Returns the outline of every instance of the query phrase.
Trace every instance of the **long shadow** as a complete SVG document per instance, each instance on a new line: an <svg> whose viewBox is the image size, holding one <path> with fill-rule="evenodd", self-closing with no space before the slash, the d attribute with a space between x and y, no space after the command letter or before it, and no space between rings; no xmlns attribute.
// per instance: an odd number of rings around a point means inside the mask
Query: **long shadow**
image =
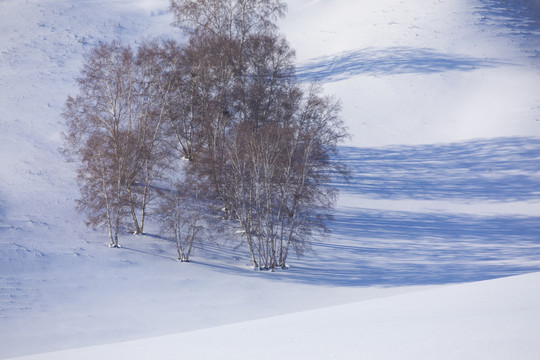
<svg viewBox="0 0 540 360"><path fill-rule="evenodd" d="M290 255L290 270L279 270L272 274L249 271L250 258L244 245L239 247L234 243L204 245L191 258L196 265L239 276L259 276L277 280L331 286L380 286L431 285L475 281L520 274L540 270L540 212L533 216L499 215L487 216L441 212L417 212L368 209L360 205L336 208L334 219L329 225L333 233L313 243L313 251L298 259ZM350 166L353 174L350 185L338 183L343 196L358 194L374 198L398 200L417 199L480 203L495 201L503 206L505 202L516 201L538 202L540 198L540 138L500 138L448 144L375 148L342 148L340 152L341 160Z"/></svg>
<svg viewBox="0 0 540 360"><path fill-rule="evenodd" d="M538 199L540 195L540 139L530 138L501 138L492 140L476 140L459 143L432 145L391 147L374 149L345 147L340 150L340 158L351 168L352 178L349 184L338 183L343 193L356 193L377 198L432 200L443 199L476 201L485 200L504 202Z"/></svg>
<svg viewBox="0 0 540 360"><path fill-rule="evenodd" d="M177 260L173 256L165 255L162 251L158 250L151 251L147 251L139 249L129 246L122 246L122 250L135 252L145 254L150 256L164 258L164 259L176 261Z"/></svg>
<svg viewBox="0 0 540 360"><path fill-rule="evenodd" d="M460 55L441 53L429 48L395 47L381 49L369 48L348 51L335 55L317 58L298 67L297 76L302 81L308 82L312 81L327 82L340 81L361 74L389 75L394 74L425 73L437 73L449 71L471 71L478 68L493 67L504 63L491 59L483 59Z"/></svg>
<svg viewBox="0 0 540 360"><path fill-rule="evenodd" d="M474 10L479 19L477 25L495 30L496 35L507 37L513 41L520 45L521 50L531 59L540 60L540 3L535 0L477 0L477 5Z"/></svg>
<svg viewBox="0 0 540 360"><path fill-rule="evenodd" d="M524 217L502 216L491 217L422 213L399 212L367 209L342 209L336 215L332 239L315 244L316 253L301 260L286 274L280 274L283 278L313 284L356 286L391 286L443 284L482 280L525 273L540 270L540 217Z"/></svg>
<svg viewBox="0 0 540 360"><path fill-rule="evenodd" d="M477 4L474 9L479 18L480 25L499 28L499 35L508 35L516 37L540 40L540 3L535 4L535 0L476 0Z"/></svg>
<svg viewBox="0 0 540 360"><path fill-rule="evenodd" d="M280 274L281 278L308 283L364 286L377 285L399 286L403 285L442 284L489 279L540 270L540 216L517 216L507 215L481 216L436 212L424 213L401 211L365 209L360 203L357 207L342 207L336 210L335 219L330 225L334 234L313 245L314 252L299 260L292 260L293 266L288 273ZM403 200L410 199L501 203L513 201L538 201L540 197L540 139L528 138L501 138L449 144L389 147L375 149L341 148L341 160L352 168L352 180L350 185L338 184L344 197L355 194L381 199Z"/></svg>

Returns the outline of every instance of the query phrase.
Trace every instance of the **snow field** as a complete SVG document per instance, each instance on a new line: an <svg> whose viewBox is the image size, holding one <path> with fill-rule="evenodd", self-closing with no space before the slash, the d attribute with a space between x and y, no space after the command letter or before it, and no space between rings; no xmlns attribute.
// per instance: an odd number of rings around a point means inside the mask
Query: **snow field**
<svg viewBox="0 0 540 360"><path fill-rule="evenodd" d="M120 39L133 44L163 33L177 38L165 0L74 1L70 0L28 1L8 0L0 2L0 227L0 359L26 355L33 359L91 358L173 358L190 355L200 359L251 357L409 359L536 359L540 349L539 272L540 268L539 221L540 144L539 65L540 25L528 1L470 0L371 1L333 0L290 0L288 15L279 23L297 53L300 77L322 81L327 92L343 99L343 115L353 135L341 152L355 176L338 201L332 237L314 244L314 252L301 259L291 258L291 270L272 273L252 272L247 255L232 244L210 245L194 254L191 264L178 264L172 244L156 239L157 228L144 237L122 236L120 250L106 248L106 234L84 227L84 216L74 212L76 164L66 163L57 150L61 145L61 110L68 94L75 95L75 82L84 53L101 41ZM486 281L477 281L521 274L525 275Z"/></svg>
<svg viewBox="0 0 540 360"><path fill-rule="evenodd" d="M540 318L540 286L529 287L539 282L540 275L536 273L515 277L439 288L314 310L166 336L18 358L24 360L116 358L145 359L151 358L176 359L181 356L203 359L233 359L255 357L262 359L288 358L345 359L369 358L374 359L432 359L485 359L486 355L491 359L535 359L540 350L538 339L538 322Z"/></svg>

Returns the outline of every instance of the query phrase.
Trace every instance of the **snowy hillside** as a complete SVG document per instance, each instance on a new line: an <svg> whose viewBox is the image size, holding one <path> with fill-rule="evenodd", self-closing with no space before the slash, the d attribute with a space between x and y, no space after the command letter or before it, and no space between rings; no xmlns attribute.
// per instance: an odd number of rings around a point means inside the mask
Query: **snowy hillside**
<svg viewBox="0 0 540 360"><path fill-rule="evenodd" d="M58 151L64 126L60 114L67 95L76 93L75 82L84 54L101 41L119 39L133 44L157 36L180 37L171 26L167 0L76 1L72 0L0 0L0 327L0 359L33 354L32 359L149 358L176 358L179 354L202 358L299 358L440 359L536 359L540 353L540 71L540 8L525 0L378 0L290 0L287 17L279 23L297 53L300 78L306 81L317 80L343 101L343 115L352 135L340 153L354 174L350 184L342 186L332 234L314 245L313 252L300 259L291 258L291 269L272 273L251 271L248 256L232 244L213 244L194 253L192 264L177 263L173 245L157 238L157 228L143 236L123 235L121 249L108 249L106 234L84 227L84 216L74 211L76 164L66 163Z"/></svg>
<svg viewBox="0 0 540 360"><path fill-rule="evenodd" d="M167 336L25 357L28 360L99 359L177 359L179 355L183 357L202 359L243 359L255 356L260 359L273 359L281 357L288 359L397 359L529 359L535 359L540 352L540 343L538 339L538 326L540 307L540 292L537 285L533 291L528 285L540 281L540 275L536 273L522 276L442 288L292 314Z"/></svg>
<svg viewBox="0 0 540 360"><path fill-rule="evenodd" d="M351 142L356 146L375 146L399 144L421 144L456 141L474 138L518 136L538 136L540 129L540 109L538 105L538 50L540 46L540 35L538 27L538 8L527 8L524 1L484 0L467 0L447 1L423 0L412 3L388 0L374 2L339 0L335 1L296 1L291 3L289 15L283 27L297 52L305 78L329 82L327 89L340 97L344 101L345 115L354 136Z"/></svg>

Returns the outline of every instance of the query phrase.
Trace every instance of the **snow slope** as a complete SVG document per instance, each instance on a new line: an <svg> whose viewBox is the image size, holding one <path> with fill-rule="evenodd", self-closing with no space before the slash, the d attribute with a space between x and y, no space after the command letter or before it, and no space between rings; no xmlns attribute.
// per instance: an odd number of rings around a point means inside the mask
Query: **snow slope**
<svg viewBox="0 0 540 360"><path fill-rule="evenodd" d="M37 354L33 358L143 357L157 352L163 358L191 353L200 358L217 358L277 355L269 345L280 343L280 357L343 358L447 358L536 359L540 342L539 276L540 266L540 80L538 7L526 0L421 0L410 2L395 0L290 0L288 16L280 24L297 53L301 79L318 81L343 100L343 115L353 135L341 152L354 175L350 185L343 185L331 236L315 244L313 252L300 259L291 258L291 270L272 273L252 272L244 252L230 244L212 244L196 252L190 265L176 262L172 245L157 238L152 228L147 236L122 236L123 249L107 249L105 234L84 227L84 217L73 210L78 191L74 179L76 164L67 164L57 150L61 145L61 109L68 94L75 94L75 81L84 53L99 42L118 38L133 44L161 34L176 37L165 0L76 1L72 0L0 0L0 335L0 358ZM484 281L522 273L528 275Z"/></svg>
<svg viewBox="0 0 540 360"><path fill-rule="evenodd" d="M464 0L448 1L426 0L403 2L394 0L370 1L318 1L299 0L291 2L289 15L283 27L296 50L306 79L315 79L329 83L326 88L344 101L344 114L354 135L350 143L356 146L375 146L399 144L424 144L488 137L540 135L540 109L538 105L538 51L540 47L537 8L527 8L524 1L478 0Z"/></svg>
<svg viewBox="0 0 540 360"><path fill-rule="evenodd" d="M529 287L540 282L540 272L516 277L444 287L431 290L309 311L184 333L129 342L70 350L20 358L20 360L75 359L176 359L180 356L201 359L244 359L248 358L269 359L281 358L296 359L422 359L536 359L540 351L538 336L540 316L540 286Z"/></svg>

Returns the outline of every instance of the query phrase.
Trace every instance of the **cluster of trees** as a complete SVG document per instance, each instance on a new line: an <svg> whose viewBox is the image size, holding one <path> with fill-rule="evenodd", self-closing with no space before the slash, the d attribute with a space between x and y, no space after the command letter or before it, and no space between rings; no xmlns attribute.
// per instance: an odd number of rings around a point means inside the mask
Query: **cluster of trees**
<svg viewBox="0 0 540 360"><path fill-rule="evenodd" d="M89 53L78 79L79 95L67 99L63 115L67 124L65 153L80 162L78 177L81 195L77 207L86 213L91 226L101 226L109 231L110 247L117 247L121 229L128 228L142 234L149 212L165 233L176 242L179 260L188 261L194 242L202 239L203 229L226 222L247 244L255 268L262 269L284 268L291 249L299 255L308 248L312 236L327 231L326 220L336 198L336 189L330 185L332 175L346 173L345 167L333 158L338 144L348 135L339 114L339 101L324 95L318 85L304 86L295 78L295 55L284 37L278 33L275 21L285 13L286 5L280 0L172 0L169 7L175 18L174 25L184 30L188 39L184 44L173 41L150 41L135 48L116 42L101 44Z"/></svg>

